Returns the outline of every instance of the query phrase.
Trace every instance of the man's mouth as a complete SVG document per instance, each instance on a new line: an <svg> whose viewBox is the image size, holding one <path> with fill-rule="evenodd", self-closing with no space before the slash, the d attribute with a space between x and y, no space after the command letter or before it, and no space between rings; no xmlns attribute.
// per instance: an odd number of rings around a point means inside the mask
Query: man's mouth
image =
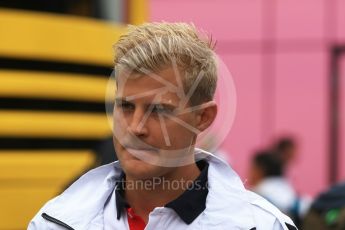
<svg viewBox="0 0 345 230"><path fill-rule="evenodd" d="M156 154L159 152L158 149L154 148L141 146L139 147L140 146L125 145L124 148L129 152L135 155L140 155L138 156L144 155L151 154L155 153Z"/></svg>
<svg viewBox="0 0 345 230"><path fill-rule="evenodd" d="M134 157L144 161L150 161L156 157L158 152L156 149L148 148L139 148L125 147L125 148L127 151L129 153Z"/></svg>
<svg viewBox="0 0 345 230"><path fill-rule="evenodd" d="M127 145L124 145L124 148L127 149L141 151L157 152L158 152L158 149L156 148L144 146Z"/></svg>

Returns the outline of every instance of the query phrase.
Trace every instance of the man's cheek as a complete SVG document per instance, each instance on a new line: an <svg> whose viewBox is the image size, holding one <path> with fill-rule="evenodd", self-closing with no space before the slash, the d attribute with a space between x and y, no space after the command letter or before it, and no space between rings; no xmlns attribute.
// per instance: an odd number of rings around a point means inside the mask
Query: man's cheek
<svg viewBox="0 0 345 230"><path fill-rule="evenodd" d="M123 116L124 115L115 114L114 117L114 127L113 131L116 137L123 137L126 133L128 125L126 121Z"/></svg>

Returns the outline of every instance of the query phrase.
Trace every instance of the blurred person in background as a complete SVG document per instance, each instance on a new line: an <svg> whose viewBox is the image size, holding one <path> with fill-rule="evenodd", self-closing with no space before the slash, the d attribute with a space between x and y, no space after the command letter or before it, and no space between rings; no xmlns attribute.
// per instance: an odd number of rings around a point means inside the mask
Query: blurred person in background
<svg viewBox="0 0 345 230"><path fill-rule="evenodd" d="M287 182L288 182L292 185L299 175L297 174L297 170L294 170L294 165L298 160L299 156L298 147L298 142L296 139L295 135L285 135L278 138L271 146L271 151L278 156L279 159L281 160L283 172L283 176ZM309 194L301 194L295 190L298 195L299 199L297 204L298 208L293 211L294 215L299 215L294 218L299 224L298 220L301 220L305 215L309 209L313 199Z"/></svg>
<svg viewBox="0 0 345 230"><path fill-rule="evenodd" d="M315 200L311 206L303 221L302 230L345 230L345 181L332 187L328 190L320 194Z"/></svg>
<svg viewBox="0 0 345 230"><path fill-rule="evenodd" d="M292 186L284 176L284 172L283 163L279 157L273 152L267 151L258 151L253 157L251 163L249 177L249 181L252 187L252 190L261 195L268 200L274 204L282 211L289 214L293 207L294 203L296 199L296 194Z"/></svg>
<svg viewBox="0 0 345 230"><path fill-rule="evenodd" d="M297 157L297 148L296 141L291 137L283 137L281 138L280 138L273 144L272 151L276 153L281 160L282 161L282 165L284 168L285 171L289 166L289 165L293 163L293 162Z"/></svg>
<svg viewBox="0 0 345 230"><path fill-rule="evenodd" d="M301 209L300 199L296 193L293 187L289 182L284 176L284 162L277 153L269 150L265 151L259 151L252 157L249 174L249 182L253 191L258 194L262 196L277 207L283 212L288 215L293 219L296 226L299 226L300 219Z"/></svg>
<svg viewBox="0 0 345 230"><path fill-rule="evenodd" d="M211 153L195 148L196 140L200 132L205 131L213 122L217 114L217 103L213 100L217 81L217 65L212 43L209 39L202 37L193 25L182 23L149 23L130 27L127 34L122 35L115 45L116 97L113 116L114 122L114 144L119 161L92 170L84 175L64 192L47 203L37 214L28 226L29 230L40 229L136 229L244 229L287 230L296 229L291 219L282 213L278 209L261 197L245 189L239 177L228 164Z"/></svg>

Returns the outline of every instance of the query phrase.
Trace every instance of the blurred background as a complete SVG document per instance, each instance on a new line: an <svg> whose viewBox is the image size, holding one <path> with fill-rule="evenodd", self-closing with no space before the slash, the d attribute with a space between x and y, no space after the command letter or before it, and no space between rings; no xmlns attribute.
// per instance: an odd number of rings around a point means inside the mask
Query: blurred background
<svg viewBox="0 0 345 230"><path fill-rule="evenodd" d="M107 81L112 72L112 45L125 30L126 24L139 24L152 21L191 22L212 36L217 42L216 51L231 71L237 92L237 109L234 124L219 151L231 164L248 187L253 186L253 175L259 175L252 162L272 162L254 157L263 149L277 152L278 147L289 146L288 165L284 166L282 174L298 196L312 199L330 186L345 180L345 0L213 0L168 1L152 0L0 0L0 8L0 230L26 229L28 222L45 202L59 193L84 171L115 158L110 139L111 131L106 116L104 103Z"/></svg>

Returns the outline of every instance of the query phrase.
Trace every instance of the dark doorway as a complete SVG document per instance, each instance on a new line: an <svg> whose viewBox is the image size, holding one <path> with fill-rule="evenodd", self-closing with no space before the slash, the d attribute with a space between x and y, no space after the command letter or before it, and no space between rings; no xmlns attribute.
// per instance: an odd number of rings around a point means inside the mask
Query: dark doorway
<svg viewBox="0 0 345 230"><path fill-rule="evenodd" d="M330 184L334 184L340 181L345 179L345 170L344 172L345 164L345 146L344 142L345 136L345 72L345 44L340 46L336 46L332 48L331 63L331 67L330 71L331 75L330 80L330 118L329 116L330 125L329 156L329 180Z"/></svg>

